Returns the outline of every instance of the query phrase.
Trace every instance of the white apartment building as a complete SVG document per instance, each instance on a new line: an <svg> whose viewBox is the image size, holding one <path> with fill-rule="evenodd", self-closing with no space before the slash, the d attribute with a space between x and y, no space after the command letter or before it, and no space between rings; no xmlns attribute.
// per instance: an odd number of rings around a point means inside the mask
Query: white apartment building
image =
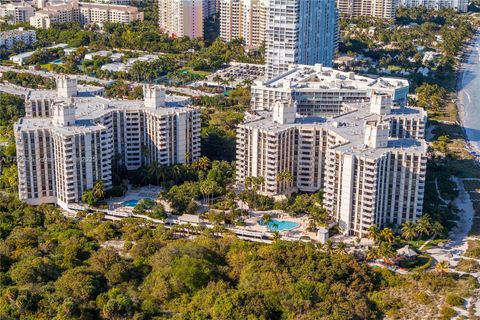
<svg viewBox="0 0 480 320"><path fill-rule="evenodd" d="M394 18L397 5L397 0L337 0L337 9L343 14L350 17L366 16L370 16L380 18Z"/></svg>
<svg viewBox="0 0 480 320"><path fill-rule="evenodd" d="M235 39L243 39L247 47L259 48L265 40L267 17L267 10L268 0L221 0L220 5L220 37L225 41L231 41Z"/></svg>
<svg viewBox="0 0 480 320"><path fill-rule="evenodd" d="M343 72L317 64L313 66L301 65L292 65L290 70L272 79L265 81L255 81L251 88L252 97L251 102L252 110L270 110L276 101L287 101L291 99L296 102L298 112L304 115L339 115L343 104L368 101L372 92L388 93L392 98L394 104L402 106L406 105L409 86L408 80L397 78L380 77L376 79L357 75L352 72Z"/></svg>
<svg viewBox="0 0 480 320"><path fill-rule="evenodd" d="M36 40L36 32L33 30L25 30L22 28L18 28L20 29L0 32L0 47L5 47L9 50L16 42L22 42L26 45L32 45Z"/></svg>
<svg viewBox="0 0 480 320"><path fill-rule="evenodd" d="M467 12L468 8L469 0L399 0L398 6L409 8L423 6L428 9L432 9L437 10L444 8L451 8L456 10L460 12Z"/></svg>
<svg viewBox="0 0 480 320"><path fill-rule="evenodd" d="M19 180L19 196L21 200L30 204L54 203L66 208L73 203L79 202L84 191L92 187L96 180L102 179L108 189L112 182L112 172L111 163L113 155L120 154L123 163L128 170L135 170L154 161L164 165L194 161L200 156L200 116L198 110L184 106L189 100L182 97L167 96L163 87L144 85L144 101L110 100L101 97L102 89L77 86L75 79L60 77L57 81L57 91L30 91L26 98L26 116L18 121L14 127L17 150L17 160Z"/></svg>
<svg viewBox="0 0 480 320"><path fill-rule="evenodd" d="M279 75L288 70L291 64L305 64L312 65L318 63L328 66L332 66L334 53L337 47L338 39L338 17L334 0L302 1L304 0L269 0L267 10L266 53L267 77L271 78Z"/></svg>
<svg viewBox="0 0 480 320"><path fill-rule="evenodd" d="M129 0L92 0L89 2L105 4L118 5L129 5L131 1Z"/></svg>
<svg viewBox="0 0 480 320"><path fill-rule="evenodd" d="M143 20L143 13L138 10L138 8L131 6L90 3L73 1L72 2L57 4L53 4L42 9L36 12L34 16L30 18L30 24L36 28L50 28L51 25L55 23L78 22L82 24L98 23L99 24L107 22L116 23L129 23L138 20Z"/></svg>
<svg viewBox="0 0 480 320"><path fill-rule="evenodd" d="M186 36L192 38L203 38L203 33L204 29L203 25L204 19L203 11L204 9L203 0L158 0L159 10L158 9L159 22L159 27L171 37L182 37Z"/></svg>
<svg viewBox="0 0 480 320"><path fill-rule="evenodd" d="M31 16L33 16L36 10L29 4L22 2L20 3L9 3L0 5L0 20L13 24L24 22L28 22Z"/></svg>
<svg viewBox="0 0 480 320"><path fill-rule="evenodd" d="M339 116L302 116L297 114L296 103L292 101L278 101L272 107L273 111L260 111L247 115L245 122L239 126L237 133L236 179L238 188L243 190L245 179L250 176L263 176L266 182L259 188L262 194L273 196L287 195L297 191L307 192L324 191L324 205L345 235L366 236L368 228L373 225L381 227L388 224L399 225L408 220L415 221L422 213L425 182L427 144L424 140L426 113L422 108L393 107L390 94L374 93L369 103L345 104ZM290 172L294 178L293 183L276 179L283 172Z"/></svg>

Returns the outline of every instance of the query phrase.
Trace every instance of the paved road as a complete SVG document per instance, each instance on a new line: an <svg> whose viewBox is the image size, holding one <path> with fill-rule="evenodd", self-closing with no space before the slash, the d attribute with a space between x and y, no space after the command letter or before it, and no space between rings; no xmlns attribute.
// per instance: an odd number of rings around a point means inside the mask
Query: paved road
<svg viewBox="0 0 480 320"><path fill-rule="evenodd" d="M46 71L35 70L17 69L13 67L7 66L0 66L0 72L4 72L9 71L20 73L28 73L44 77L54 78L60 74ZM191 96L216 96L217 94L208 93L202 91L189 88L178 87L166 86L166 89L171 92ZM108 84L115 80L109 80L101 79L85 75L75 75L78 80L86 81L97 82L104 86ZM136 85L142 85L142 83L128 81L124 81Z"/></svg>

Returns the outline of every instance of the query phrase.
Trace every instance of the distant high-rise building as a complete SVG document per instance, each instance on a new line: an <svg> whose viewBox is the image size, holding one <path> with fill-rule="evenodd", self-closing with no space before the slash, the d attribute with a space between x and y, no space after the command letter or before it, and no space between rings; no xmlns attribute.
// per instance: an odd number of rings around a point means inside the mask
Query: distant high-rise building
<svg viewBox="0 0 480 320"><path fill-rule="evenodd" d="M362 16L370 16L380 18L391 18L395 17L396 6L397 4L397 0L337 0L337 9L343 14L347 16L353 17Z"/></svg>
<svg viewBox="0 0 480 320"><path fill-rule="evenodd" d="M158 0L158 13L159 25L161 29L173 37L182 37L186 36L192 38L204 38L204 19L205 19L217 13L217 0Z"/></svg>
<svg viewBox="0 0 480 320"><path fill-rule="evenodd" d="M259 48L265 40L266 25L267 19L267 10L268 0L221 0L220 5L220 37L227 42L236 39L243 39L246 46Z"/></svg>
<svg viewBox="0 0 480 320"><path fill-rule="evenodd" d="M34 16L30 17L30 24L37 28L50 28L53 23L78 22L83 25L85 24L98 23L104 23L108 22L113 23L129 23L136 20L143 20L143 12L140 12L137 7L122 5L113 5L96 3L92 3L72 1L72 2L50 5L41 10L37 11Z"/></svg>
<svg viewBox="0 0 480 320"><path fill-rule="evenodd" d="M28 22L31 16L33 16L35 12L34 8L30 4L23 3L9 3L0 5L0 20L8 23L13 24L24 22Z"/></svg>
<svg viewBox="0 0 480 320"><path fill-rule="evenodd" d="M444 8L451 8L461 12L467 12L468 8L469 0L399 0L398 6L409 8L423 6L429 9L434 9L436 10Z"/></svg>
<svg viewBox="0 0 480 320"><path fill-rule="evenodd" d="M314 64L318 63L331 67L338 39L338 15L335 6L335 0L319 0L315 1L293 0L269 0L267 12L266 52L267 70L267 76L270 78L287 71L291 64Z"/></svg>

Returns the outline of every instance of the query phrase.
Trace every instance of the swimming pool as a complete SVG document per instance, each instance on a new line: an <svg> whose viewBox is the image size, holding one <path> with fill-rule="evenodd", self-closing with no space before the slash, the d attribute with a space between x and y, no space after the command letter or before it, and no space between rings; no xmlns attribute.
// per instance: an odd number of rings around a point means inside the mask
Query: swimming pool
<svg viewBox="0 0 480 320"><path fill-rule="evenodd" d="M133 199L131 200L130 200L122 202L122 205L125 206L130 207L134 207L142 200L144 199ZM146 199L151 200L153 199L143 198Z"/></svg>
<svg viewBox="0 0 480 320"><path fill-rule="evenodd" d="M296 228L300 226L298 223L286 220L279 220L271 219L267 224L267 228L271 231L280 231L291 230ZM260 221L257 223L260 225L265 225Z"/></svg>

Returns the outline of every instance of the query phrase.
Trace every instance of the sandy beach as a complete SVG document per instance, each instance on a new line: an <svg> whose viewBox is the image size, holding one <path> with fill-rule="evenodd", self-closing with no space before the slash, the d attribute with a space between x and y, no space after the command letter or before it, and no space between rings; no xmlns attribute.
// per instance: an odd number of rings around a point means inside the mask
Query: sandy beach
<svg viewBox="0 0 480 320"><path fill-rule="evenodd" d="M480 155L480 29L464 51L463 60L457 75L457 97L458 101L457 105L459 118L465 132L467 141L471 149Z"/></svg>

